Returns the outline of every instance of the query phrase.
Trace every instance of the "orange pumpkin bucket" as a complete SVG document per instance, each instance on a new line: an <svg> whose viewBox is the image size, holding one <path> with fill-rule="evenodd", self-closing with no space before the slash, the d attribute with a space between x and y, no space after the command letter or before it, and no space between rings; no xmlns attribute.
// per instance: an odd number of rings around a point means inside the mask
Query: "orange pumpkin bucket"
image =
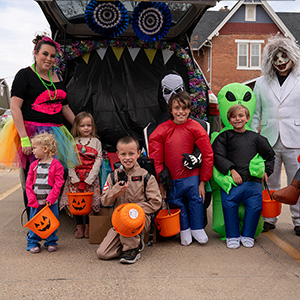
<svg viewBox="0 0 300 300"><path fill-rule="evenodd" d="M49 207L48 203L44 208L40 210L37 214L24 225L22 226L26 227L43 239L47 239L59 226L60 223L53 213Z"/></svg>
<svg viewBox="0 0 300 300"><path fill-rule="evenodd" d="M160 210L155 219L155 223L160 235L164 237L168 237L173 236L179 233L180 231L180 209L170 209L170 214L168 210L162 210L164 209Z"/></svg>
<svg viewBox="0 0 300 300"><path fill-rule="evenodd" d="M281 203L270 199L270 194L269 196L268 190L263 190L262 195L263 196L262 211L261 215L264 217L268 218L277 217L281 212ZM274 190L270 190L271 195L273 194Z"/></svg>
<svg viewBox="0 0 300 300"><path fill-rule="evenodd" d="M116 232L123 236L128 237L132 237L138 235L143 229L145 225L145 214L143 209L140 205L133 203L125 203L118 206L114 211L112 215L112 224Z"/></svg>
<svg viewBox="0 0 300 300"><path fill-rule="evenodd" d="M69 202L69 209L72 215L86 215L90 213L91 211L92 197L94 193L95 192L78 193L74 193L66 192Z"/></svg>

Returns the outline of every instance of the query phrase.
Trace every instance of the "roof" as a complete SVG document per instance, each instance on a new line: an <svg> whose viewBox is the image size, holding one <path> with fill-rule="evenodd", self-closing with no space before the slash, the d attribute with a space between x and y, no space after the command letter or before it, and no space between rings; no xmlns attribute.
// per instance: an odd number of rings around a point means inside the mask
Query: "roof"
<svg viewBox="0 0 300 300"><path fill-rule="evenodd" d="M198 50L204 45L206 41L210 40L213 36L219 32L220 30L234 14L240 7L243 4L248 1L240 1L229 11L206 11L193 31L192 38L191 42L193 50ZM292 13L288 12L282 13L275 13L269 5L265 2L261 2L261 4L265 9L268 14L275 24L288 36L293 37L299 42L300 38L300 29L298 23L300 17L300 13Z"/></svg>

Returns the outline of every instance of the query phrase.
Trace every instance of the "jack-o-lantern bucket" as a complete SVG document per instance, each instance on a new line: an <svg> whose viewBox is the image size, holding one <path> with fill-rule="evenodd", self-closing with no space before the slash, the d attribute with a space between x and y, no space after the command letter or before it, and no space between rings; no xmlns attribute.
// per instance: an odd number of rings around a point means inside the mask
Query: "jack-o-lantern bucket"
<svg viewBox="0 0 300 300"><path fill-rule="evenodd" d="M49 207L48 203L43 209L42 209L32 218L24 225L22 226L26 227L43 239L47 239L59 226L60 223L53 213Z"/></svg>
<svg viewBox="0 0 300 300"><path fill-rule="evenodd" d="M277 217L281 212L281 203L274 200L271 200L270 197L268 190L263 190L262 194L263 198L262 209L261 215L264 217L269 218ZM272 195L274 191L275 190L270 190L270 194Z"/></svg>
<svg viewBox="0 0 300 300"><path fill-rule="evenodd" d="M72 215L85 215L89 214L91 210L92 198L94 192L78 193L72 193L66 192L69 202L69 209Z"/></svg>
<svg viewBox="0 0 300 300"><path fill-rule="evenodd" d="M143 229L145 225L145 214L143 209L140 205L133 203L125 203L118 206L114 211L112 215L112 224L116 232L123 236L128 237L132 237L138 235Z"/></svg>
<svg viewBox="0 0 300 300"><path fill-rule="evenodd" d="M161 236L166 237L174 236L180 232L180 209L170 209L170 215L168 210L161 209L163 210L160 210L155 219L156 228Z"/></svg>

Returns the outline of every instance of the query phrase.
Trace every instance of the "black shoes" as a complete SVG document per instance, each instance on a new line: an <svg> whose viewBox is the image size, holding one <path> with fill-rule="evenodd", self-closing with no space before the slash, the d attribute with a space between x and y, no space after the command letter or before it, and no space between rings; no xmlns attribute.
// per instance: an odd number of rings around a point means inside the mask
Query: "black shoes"
<svg viewBox="0 0 300 300"><path fill-rule="evenodd" d="M139 252L140 252L140 250L139 248L135 248L135 249L128 250L123 252L121 259L118 261L121 263L128 264L132 264L136 263L137 260L140 259L141 256Z"/></svg>
<svg viewBox="0 0 300 300"><path fill-rule="evenodd" d="M300 226L295 226L294 229L296 235L299 236L300 236Z"/></svg>
<svg viewBox="0 0 300 300"><path fill-rule="evenodd" d="M273 224L266 222L264 222L263 228L263 232L268 232L268 231L276 228L277 227ZM299 236L300 234L300 226L299 228Z"/></svg>

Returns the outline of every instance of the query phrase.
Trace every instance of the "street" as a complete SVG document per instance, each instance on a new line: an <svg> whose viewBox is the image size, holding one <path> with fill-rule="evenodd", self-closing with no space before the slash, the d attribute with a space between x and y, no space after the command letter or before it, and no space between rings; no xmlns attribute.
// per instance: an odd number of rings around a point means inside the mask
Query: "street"
<svg viewBox="0 0 300 300"><path fill-rule="evenodd" d="M288 206L284 205L276 229L258 236L254 248L227 249L224 241L219 240L218 236L211 228L211 206L209 212L210 221L206 229L210 241L204 246L194 242L188 247L180 246L179 237L165 241L159 241L150 248L146 247L141 254L141 258L135 265L121 265L118 260L106 261L99 260L96 255L97 244L90 244L88 239L74 239L75 220L64 213L60 215L58 251L50 254L43 246L40 254L30 254L26 249L26 237L27 229L21 226L20 217L24 208L18 170L0 170L0 227L1 231L0 250L1 255L0 290L0 299L141 299L211 299L215 300L236 299L258 299L287 300L300 299L298 289L300 285L300 237L295 236Z"/></svg>

